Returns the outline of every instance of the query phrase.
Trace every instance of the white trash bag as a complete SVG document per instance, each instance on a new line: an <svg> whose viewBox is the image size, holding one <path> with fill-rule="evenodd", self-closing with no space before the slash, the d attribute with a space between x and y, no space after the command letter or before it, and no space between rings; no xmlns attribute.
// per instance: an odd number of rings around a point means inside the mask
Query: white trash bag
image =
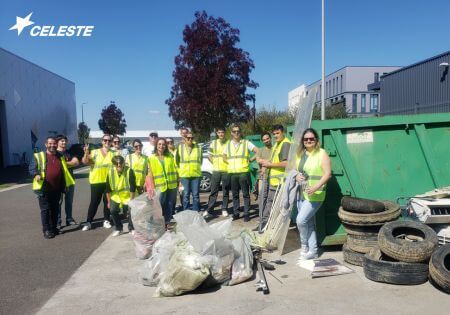
<svg viewBox="0 0 450 315"><path fill-rule="evenodd" d="M248 239L240 236L232 240L233 247L238 254L237 258L233 261L231 279L229 282L229 285L233 285L241 283L249 279L253 276L253 265L254 259L252 251Z"/></svg>
<svg viewBox="0 0 450 315"><path fill-rule="evenodd" d="M151 256L152 247L156 240L164 234L165 230L165 223L161 206L159 202L159 193L152 199L148 199L147 194L142 194L136 198L130 201L128 205L131 212L131 217L135 231L133 238L137 258L142 259L146 259Z"/></svg>

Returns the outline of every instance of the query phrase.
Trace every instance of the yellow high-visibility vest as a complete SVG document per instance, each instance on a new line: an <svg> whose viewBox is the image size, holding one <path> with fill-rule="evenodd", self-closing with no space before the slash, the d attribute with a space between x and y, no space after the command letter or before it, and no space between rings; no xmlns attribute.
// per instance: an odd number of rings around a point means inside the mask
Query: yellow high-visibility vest
<svg viewBox="0 0 450 315"><path fill-rule="evenodd" d="M322 163L323 158L325 151L321 148L314 151L309 154L302 170L308 175L308 186L311 187L318 183L323 176ZM308 195L305 191L303 194L304 200L315 201L324 201L326 194L326 185L323 185L322 187L311 195ZM296 163L298 171L299 169L299 164L302 156L297 156Z"/></svg>
<svg viewBox="0 0 450 315"><path fill-rule="evenodd" d="M227 172L228 166L224 161L223 157L224 149L226 148L228 141L223 142L219 139L217 139L212 142L210 146L212 150L211 153L213 169L213 171Z"/></svg>
<svg viewBox="0 0 450 315"><path fill-rule="evenodd" d="M173 189L178 186L177 173L173 156L172 155L164 156L162 164L156 154L154 154L149 158L151 170L155 184L155 188L159 189L161 192L165 192L168 189Z"/></svg>
<svg viewBox="0 0 450 315"><path fill-rule="evenodd" d="M282 180L285 176L285 167L276 167L274 168L270 168L269 171L269 185L275 187L281 184ZM280 162L279 157L282 147L284 143L290 143L290 141L285 137L283 140L273 146L271 156L271 162L274 163L278 163Z"/></svg>
<svg viewBox="0 0 450 315"><path fill-rule="evenodd" d="M119 175L115 167L111 167L109 170L109 184L111 188L111 200L121 205L127 205L131 198L129 177L130 171L130 167L124 166L123 172Z"/></svg>
<svg viewBox="0 0 450 315"><path fill-rule="evenodd" d="M243 173L249 171L249 159L248 140L242 139L236 149L232 141L228 141L227 148L227 153L226 155L228 164L227 169L227 173Z"/></svg>
<svg viewBox="0 0 450 315"><path fill-rule="evenodd" d="M43 185L46 174L45 175L46 161L46 152L42 151L41 152L35 153L34 152L34 157L37 163L37 168L40 174L41 178L42 179L38 181L34 177L32 185L32 189L36 191L41 190ZM65 186L68 187L75 184L75 182L72 176L68 170L68 169L64 156L60 156L65 182Z"/></svg>
<svg viewBox="0 0 450 315"><path fill-rule="evenodd" d="M126 158L126 165L127 165L134 171L136 180L136 186L139 187L143 187L145 182L145 178L148 174L149 160L147 156L142 154L138 156L136 153L135 153L128 155Z"/></svg>
<svg viewBox="0 0 450 315"><path fill-rule="evenodd" d="M109 150L105 156L103 156L100 149L95 149L91 151L91 156L93 163L95 164L91 165L89 177L89 183L92 184L102 183L106 183L106 179L108 174L109 169L113 166L111 161L113 156L121 154L118 152Z"/></svg>
<svg viewBox="0 0 450 315"><path fill-rule="evenodd" d="M190 153L189 153L185 144L181 144L178 149L177 152L180 161L179 170L179 176L182 178L197 177L201 177L202 152L200 148L197 144L193 144L192 148Z"/></svg>

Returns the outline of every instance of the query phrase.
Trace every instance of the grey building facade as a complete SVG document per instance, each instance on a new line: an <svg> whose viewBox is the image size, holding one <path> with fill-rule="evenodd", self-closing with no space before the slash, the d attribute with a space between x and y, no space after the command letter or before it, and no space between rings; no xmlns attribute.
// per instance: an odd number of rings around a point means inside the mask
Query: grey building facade
<svg viewBox="0 0 450 315"><path fill-rule="evenodd" d="M405 67L381 76L379 82L372 83L368 87L371 91L380 93L381 101L380 114L385 115L408 114L450 112L450 76L449 72L450 56L450 51Z"/></svg>
<svg viewBox="0 0 450 315"><path fill-rule="evenodd" d="M378 91L369 91L367 88L369 83L376 81L383 75L401 68L397 66L346 66L326 76L325 81L325 101L326 105L345 104L348 113L357 116L363 116L372 115L379 112L380 105L380 97ZM321 101L321 88L322 82L319 80L306 87L306 93L315 100L315 104L319 105Z"/></svg>

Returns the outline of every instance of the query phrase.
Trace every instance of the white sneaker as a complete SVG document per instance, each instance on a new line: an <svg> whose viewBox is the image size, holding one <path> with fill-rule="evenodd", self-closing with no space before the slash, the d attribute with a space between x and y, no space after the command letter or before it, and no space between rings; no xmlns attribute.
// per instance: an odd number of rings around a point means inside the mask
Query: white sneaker
<svg viewBox="0 0 450 315"><path fill-rule="evenodd" d="M202 216L205 217L209 216L208 215L208 210L207 212L206 210L202 212Z"/></svg>
<svg viewBox="0 0 450 315"><path fill-rule="evenodd" d="M310 260L318 258L318 254L316 253L309 252L303 255L300 255L299 259L297 260L299 261Z"/></svg>
<svg viewBox="0 0 450 315"><path fill-rule="evenodd" d="M135 234L135 230L132 230L131 233L132 236L136 235Z"/></svg>
<svg viewBox="0 0 450 315"><path fill-rule="evenodd" d="M225 210L222 211L222 216L225 217L227 217L228 216L228 212Z"/></svg>
<svg viewBox="0 0 450 315"><path fill-rule="evenodd" d="M111 223L107 220L105 220L103 224L103 227L107 229L110 229L112 227Z"/></svg>
<svg viewBox="0 0 450 315"><path fill-rule="evenodd" d="M124 232L117 230L113 232L112 235L114 237L116 237L122 234Z"/></svg>
<svg viewBox="0 0 450 315"><path fill-rule="evenodd" d="M87 231L91 229L91 223L85 223L82 229L82 231Z"/></svg>

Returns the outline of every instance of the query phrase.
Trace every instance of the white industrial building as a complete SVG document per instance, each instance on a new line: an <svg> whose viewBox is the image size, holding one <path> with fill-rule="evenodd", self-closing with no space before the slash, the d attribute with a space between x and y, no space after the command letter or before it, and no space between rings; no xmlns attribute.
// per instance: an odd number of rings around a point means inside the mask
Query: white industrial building
<svg viewBox="0 0 450 315"><path fill-rule="evenodd" d="M77 142L75 83L45 69L10 52L0 48L0 167L17 165L30 160L35 149L43 149L46 137L50 135L65 134L73 144Z"/></svg>
<svg viewBox="0 0 450 315"><path fill-rule="evenodd" d="M149 134L152 132L157 132L160 138L173 138L176 143L181 141L181 137L179 131L175 130L129 130L123 135L118 136L122 139L122 143L130 140L138 139L144 142L149 142ZM91 143L100 143L101 139L104 134L102 130L91 130L89 137Z"/></svg>

